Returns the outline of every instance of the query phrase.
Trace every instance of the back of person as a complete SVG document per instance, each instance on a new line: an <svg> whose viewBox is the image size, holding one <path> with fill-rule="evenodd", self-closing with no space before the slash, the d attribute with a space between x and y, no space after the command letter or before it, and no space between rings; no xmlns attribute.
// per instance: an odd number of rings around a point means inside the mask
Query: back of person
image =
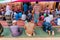
<svg viewBox="0 0 60 40"><path fill-rule="evenodd" d="M30 23L25 24L25 28L27 33L30 34L32 34L34 31L34 23L28 22Z"/></svg>
<svg viewBox="0 0 60 40"><path fill-rule="evenodd" d="M53 19L53 15L51 13L49 16L51 19L52 21Z"/></svg>
<svg viewBox="0 0 60 40"><path fill-rule="evenodd" d="M19 15L18 12L15 16L15 20L19 20Z"/></svg>
<svg viewBox="0 0 60 40"><path fill-rule="evenodd" d="M51 18L49 17L47 17L43 20L50 23L51 22Z"/></svg>
<svg viewBox="0 0 60 40"><path fill-rule="evenodd" d="M23 17L22 16L22 12L17 13L19 14L19 18Z"/></svg>
<svg viewBox="0 0 60 40"><path fill-rule="evenodd" d="M11 32L12 32L12 36L19 36L19 31L18 33L19 27L17 26L10 26Z"/></svg>
<svg viewBox="0 0 60 40"><path fill-rule="evenodd" d="M24 4L23 7L24 8L24 12L26 12L28 9L28 5L26 4Z"/></svg>
<svg viewBox="0 0 60 40"><path fill-rule="evenodd" d="M23 13L21 19L24 20L26 20L26 15L24 14Z"/></svg>

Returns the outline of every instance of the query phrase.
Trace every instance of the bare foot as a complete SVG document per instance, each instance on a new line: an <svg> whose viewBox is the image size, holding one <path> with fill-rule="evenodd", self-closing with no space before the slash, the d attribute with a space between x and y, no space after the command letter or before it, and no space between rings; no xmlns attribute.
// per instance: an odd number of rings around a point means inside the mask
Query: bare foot
<svg viewBox="0 0 60 40"><path fill-rule="evenodd" d="M0 37L3 37L5 35L0 35Z"/></svg>
<svg viewBox="0 0 60 40"><path fill-rule="evenodd" d="M49 30L48 32L49 36L51 34Z"/></svg>
<svg viewBox="0 0 60 40"><path fill-rule="evenodd" d="M54 31L52 31L52 36L54 36Z"/></svg>

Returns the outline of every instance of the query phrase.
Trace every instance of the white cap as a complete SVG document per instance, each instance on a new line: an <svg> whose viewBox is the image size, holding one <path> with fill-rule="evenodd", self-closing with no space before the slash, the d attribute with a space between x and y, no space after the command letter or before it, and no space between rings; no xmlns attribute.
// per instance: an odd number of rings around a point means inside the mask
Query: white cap
<svg viewBox="0 0 60 40"><path fill-rule="evenodd" d="M11 22L14 23L18 21L14 20Z"/></svg>

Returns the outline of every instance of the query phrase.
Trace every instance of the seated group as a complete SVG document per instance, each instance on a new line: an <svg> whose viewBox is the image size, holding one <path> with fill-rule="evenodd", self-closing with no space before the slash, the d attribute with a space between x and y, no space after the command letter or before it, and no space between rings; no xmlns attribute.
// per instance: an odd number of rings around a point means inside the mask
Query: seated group
<svg viewBox="0 0 60 40"><path fill-rule="evenodd" d="M9 27L11 32L12 36L14 36L14 37L21 35L23 31L22 29L22 26L23 26L23 28L25 29L25 32L27 36L35 36L36 34L34 28L39 25L42 25L43 31L47 32L49 35L52 33L52 35L54 35L54 30L53 29L51 23L54 24L53 21L57 24L60 25L60 21L58 21L58 19L60 19L60 15L57 18L54 19L52 22L50 21L51 19L48 17L48 15L45 18L44 21L43 20L42 21L40 20L39 22L41 23L43 21L43 23L41 24L38 23L38 25L34 22L34 18L31 19L30 21L27 22L27 21L24 22L23 20L20 19L18 21L14 20L12 21L12 26ZM1 35L1 26L0 26L0 35ZM17 24L19 24L17 25ZM57 19L57 20L56 19ZM51 22L51 23L50 23Z"/></svg>
<svg viewBox="0 0 60 40"><path fill-rule="evenodd" d="M12 23L12 27L11 25L10 28L12 35L12 36L16 37L14 36L18 36L22 34L23 30L21 30L22 25L23 25L24 24L24 25L23 27L25 30L26 35L29 36L35 36L36 34L34 30L34 28L38 25L35 24L33 19L28 22L26 20L25 24L23 23L23 24L17 25L18 24L20 23L18 23L19 21L17 22L15 19ZM54 34L54 32L51 24L47 22L44 21L43 26L43 30L49 34L50 36L51 32L53 36ZM22 20L20 18L20 22L21 24ZM20 27L19 28L19 26L20 26Z"/></svg>

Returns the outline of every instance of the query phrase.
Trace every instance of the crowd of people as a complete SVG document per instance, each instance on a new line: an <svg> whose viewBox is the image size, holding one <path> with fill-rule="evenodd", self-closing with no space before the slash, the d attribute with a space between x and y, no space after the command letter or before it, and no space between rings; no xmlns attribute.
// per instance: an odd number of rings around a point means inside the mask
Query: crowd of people
<svg viewBox="0 0 60 40"><path fill-rule="evenodd" d="M19 9L13 6L13 8L11 9L10 4L7 4L7 6L5 7L4 8L2 7L2 8L0 8L0 20L6 20L8 24L8 26L10 26L10 30L11 30L12 36L18 36L21 35L22 32L22 30L20 30L21 29L21 26L24 26L25 31L28 36L35 36L36 35L34 29L36 26L40 26L40 27L43 26L43 31L47 32L50 35L52 31L52 35L54 35L54 31L52 26L56 26L57 25L60 26L60 9L59 10L60 6L58 6L58 8L55 9L52 9L50 10L48 7L49 7L49 5L47 5L47 7L44 10L41 10L41 6L38 4L38 2L35 3L33 7L31 4L29 5L25 3L23 4L22 8L23 8L23 10L22 9ZM19 25L16 25L19 24ZM3 10L3 9L5 9ZM2 16L4 16L2 17ZM18 23L18 22L20 22ZM18 9L18 10L17 10Z"/></svg>

